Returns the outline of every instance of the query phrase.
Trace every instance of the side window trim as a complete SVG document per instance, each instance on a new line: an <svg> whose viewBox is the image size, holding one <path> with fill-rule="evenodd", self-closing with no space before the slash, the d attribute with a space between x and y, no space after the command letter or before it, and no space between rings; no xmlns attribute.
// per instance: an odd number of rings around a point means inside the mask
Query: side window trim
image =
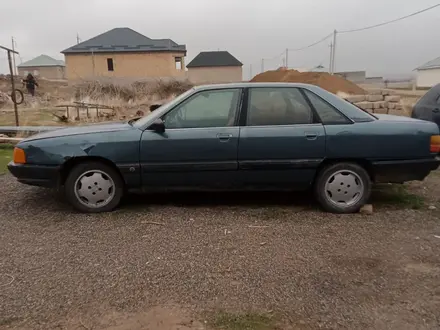
<svg viewBox="0 0 440 330"><path fill-rule="evenodd" d="M241 106L239 110L239 115L238 126L242 127L247 126L247 120L249 101L250 94L249 91L250 89L251 88L247 87L243 89L242 96L242 102Z"/></svg>
<svg viewBox="0 0 440 330"><path fill-rule="evenodd" d="M300 88L301 92L306 99L308 103L311 107L313 109L314 115L316 115L320 123L324 125L339 125L350 124L354 124L354 121L352 120L343 113L338 109L331 104L315 93L309 90L304 88ZM343 124L339 123L328 123L324 124L321 119L318 112L315 107L314 107L307 94L306 91L314 95L331 108L337 113L339 114L347 120L347 122Z"/></svg>
<svg viewBox="0 0 440 330"><path fill-rule="evenodd" d="M313 116L313 123L318 123L323 124L321 119L315 108L306 94L303 88L298 88L299 91L304 98L311 109Z"/></svg>
<svg viewBox="0 0 440 330"><path fill-rule="evenodd" d="M204 129L215 128L234 127L239 126L238 119L239 121L239 113L241 110L241 106L243 102L244 98L244 88L240 87L229 87L231 88L212 89L208 89L200 90L188 96L187 98L176 104L171 108L159 117L163 121L164 117L174 110L198 95L204 92L217 91L238 90L239 94L237 105L236 113L233 126L208 127L202 127L180 128L167 128L170 129L174 129L178 130L187 129Z"/></svg>

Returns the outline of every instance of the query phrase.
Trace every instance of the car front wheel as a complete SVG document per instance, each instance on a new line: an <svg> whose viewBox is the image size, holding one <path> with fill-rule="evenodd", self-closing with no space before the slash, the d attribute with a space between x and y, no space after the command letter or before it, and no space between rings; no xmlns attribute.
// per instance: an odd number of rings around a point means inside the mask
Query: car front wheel
<svg viewBox="0 0 440 330"><path fill-rule="evenodd" d="M350 163L336 163L323 168L318 175L315 185L315 193L318 200L322 207L327 211L335 213L351 213L358 212L361 207L368 201L371 193L371 180L366 170L358 164Z"/></svg>
<svg viewBox="0 0 440 330"><path fill-rule="evenodd" d="M65 184L65 191L67 199L76 209L82 212L94 213L111 211L118 205L123 194L123 182L118 172L111 167L102 163L96 162L87 162L78 164L72 169L67 178Z"/></svg>

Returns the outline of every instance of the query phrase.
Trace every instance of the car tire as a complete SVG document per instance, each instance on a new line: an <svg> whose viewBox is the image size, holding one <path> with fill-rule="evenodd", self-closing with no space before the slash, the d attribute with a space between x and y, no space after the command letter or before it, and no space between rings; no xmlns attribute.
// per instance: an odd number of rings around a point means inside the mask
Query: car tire
<svg viewBox="0 0 440 330"><path fill-rule="evenodd" d="M70 204L76 209L85 213L93 213L108 212L117 207L124 193L124 186L123 181L120 175L116 170L109 166L100 162L85 162L77 165L70 171L65 182L65 195Z"/></svg>
<svg viewBox="0 0 440 330"><path fill-rule="evenodd" d="M324 210L334 213L353 213L358 212L361 207L366 204L371 194L371 180L367 171L360 165L353 163L336 163L324 167L318 174L315 184L315 194L317 199Z"/></svg>

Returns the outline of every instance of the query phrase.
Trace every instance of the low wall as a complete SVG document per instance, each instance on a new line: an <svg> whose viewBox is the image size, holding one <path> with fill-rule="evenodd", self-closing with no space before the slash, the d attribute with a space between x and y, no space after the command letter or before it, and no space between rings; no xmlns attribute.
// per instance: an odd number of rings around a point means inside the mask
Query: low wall
<svg viewBox="0 0 440 330"><path fill-rule="evenodd" d="M398 94L397 96L395 91L386 89L379 89L375 90L368 90L367 93L369 94L361 95L344 95L343 98L361 108L369 112L374 113L383 114L402 115L406 115L403 107L401 103L401 98Z"/></svg>

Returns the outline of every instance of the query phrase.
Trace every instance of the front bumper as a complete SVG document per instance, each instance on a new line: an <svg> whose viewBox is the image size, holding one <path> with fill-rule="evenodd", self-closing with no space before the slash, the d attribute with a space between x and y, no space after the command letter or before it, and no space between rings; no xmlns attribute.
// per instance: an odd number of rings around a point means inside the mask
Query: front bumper
<svg viewBox="0 0 440 330"><path fill-rule="evenodd" d="M30 185L34 186L47 187L57 187L59 183L60 174L59 166L32 165L30 164L16 164L13 162L8 163L8 170L16 177L19 182Z"/></svg>
<svg viewBox="0 0 440 330"><path fill-rule="evenodd" d="M378 161L372 162L374 177L376 183L401 183L409 181L422 181L431 173L429 172L436 170L440 165L440 155L434 158L410 160L386 161Z"/></svg>

